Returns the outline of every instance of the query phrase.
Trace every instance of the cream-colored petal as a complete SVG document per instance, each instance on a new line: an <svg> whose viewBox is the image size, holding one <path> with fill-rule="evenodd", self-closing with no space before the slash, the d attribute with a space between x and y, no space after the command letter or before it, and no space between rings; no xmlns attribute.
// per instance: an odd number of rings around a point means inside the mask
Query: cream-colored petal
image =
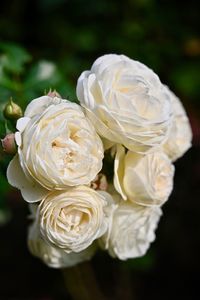
<svg viewBox="0 0 200 300"><path fill-rule="evenodd" d="M50 267L55 268L62 268L71 267L78 264L79 263L90 260L95 253L97 248L96 244L94 243L89 247L85 250L78 253L72 253L68 254L63 250L48 244L41 238L37 222L35 222L29 227L28 240L28 246L31 253L35 256L41 259L44 263Z"/></svg>
<svg viewBox="0 0 200 300"><path fill-rule="evenodd" d="M43 113L43 111L48 107L51 98L47 96L44 96L37 98L31 101L27 107L24 114L27 118L28 117L32 118L34 115Z"/></svg>
<svg viewBox="0 0 200 300"><path fill-rule="evenodd" d="M162 144L167 138L169 125L172 115L170 99L163 92L162 85L157 75L146 66L139 62L132 60L125 56L121 55L110 54L98 58L94 63L90 71L83 72L78 80L77 87L77 96L87 115L101 136L113 142L122 144L127 148L132 151L140 153L146 153L152 149Z"/></svg>
<svg viewBox="0 0 200 300"><path fill-rule="evenodd" d="M105 151L111 148L114 144L113 142L105 138L101 138L101 139L103 143L104 151Z"/></svg>
<svg viewBox="0 0 200 300"><path fill-rule="evenodd" d="M88 248L92 243L106 232L110 216L110 211L105 207L109 205L108 200L112 201L107 193L95 191L89 187L83 186L77 186L79 187L72 188L66 191L51 191L48 195L40 204L39 209L39 218L38 223L40 227L40 232L43 238L47 243L62 249L67 253L79 252Z"/></svg>
<svg viewBox="0 0 200 300"><path fill-rule="evenodd" d="M151 242L153 242L155 238L155 232L160 218L162 214L160 207L151 207L151 208L133 204L127 201L121 201L117 209L115 210L112 223L111 228L100 240L100 244L103 248L107 250L111 256L116 257L122 260L139 257L145 254L149 247Z"/></svg>
<svg viewBox="0 0 200 300"><path fill-rule="evenodd" d="M31 118L34 117L36 115L41 115L50 105L55 104L53 105L61 103L67 102L69 101L56 97L53 98L48 96L43 96L38 98L37 98L31 101L27 107L24 114L26 118L27 117Z"/></svg>
<svg viewBox="0 0 200 300"><path fill-rule="evenodd" d="M192 143L192 132L191 128L190 123L185 110L179 98L177 98L175 94L166 86L164 86L164 90L169 97L171 98L172 102L173 114L172 125L169 131L169 135L168 138L163 145L163 150L169 157L172 161L173 162L175 161L182 156L183 156L186 151L191 147Z"/></svg>
<svg viewBox="0 0 200 300"><path fill-rule="evenodd" d="M27 202L31 203L36 202L42 200L49 191L45 189L35 181L31 178L27 178L24 173L20 165L18 155L15 155L15 156L10 163L7 170L7 177L8 181L12 186L17 188L20 189L22 196Z"/></svg>
<svg viewBox="0 0 200 300"><path fill-rule="evenodd" d="M23 132L28 123L29 123L30 119L29 117L25 117L18 119L16 126L16 127L18 131Z"/></svg>
<svg viewBox="0 0 200 300"><path fill-rule="evenodd" d="M104 212L108 219L107 230L105 241L105 246L106 250L108 248L109 240L111 232L112 225L113 221L113 217L114 213L118 207L119 206L118 197L113 197L110 193L102 191L98 192L102 194L104 194L103 195L105 199L108 204L104 209ZM100 246L102 246L101 239L99 240Z"/></svg>
<svg viewBox="0 0 200 300"><path fill-rule="evenodd" d="M114 167L114 184L115 188L121 195L124 200L127 200L127 197L124 191L123 184L122 186L124 174L124 166L125 152L125 148L122 146L118 144L117 146L117 150L115 158Z"/></svg>
<svg viewBox="0 0 200 300"><path fill-rule="evenodd" d="M161 151L156 152L145 155L142 156L130 151L128 151L126 155L125 162L123 184L124 190L129 200L140 205L148 206L161 205L167 200L172 190L173 182L174 168L167 156Z"/></svg>
<svg viewBox="0 0 200 300"><path fill-rule="evenodd" d="M59 98L43 97L33 100L31 106L38 114L31 119L21 136L23 146L18 151L20 158L20 163L26 175L26 169L29 169L31 176L43 186L49 190L56 189L60 190L66 188L66 186L74 186L84 184L89 184L101 170L104 150L102 142L90 121L85 116L82 108L78 105ZM44 110L42 114L39 114L40 109ZM20 140L18 145L21 146ZM35 113L31 111L29 113Z"/></svg>
<svg viewBox="0 0 200 300"><path fill-rule="evenodd" d="M125 58L125 56L113 54L106 54L96 59L92 66L91 71L95 73L96 72L102 73L104 70L109 68L116 63L121 61L124 56Z"/></svg>
<svg viewBox="0 0 200 300"><path fill-rule="evenodd" d="M16 132L15 135L15 139L17 146L19 146L20 147L22 143L21 133L20 132Z"/></svg>

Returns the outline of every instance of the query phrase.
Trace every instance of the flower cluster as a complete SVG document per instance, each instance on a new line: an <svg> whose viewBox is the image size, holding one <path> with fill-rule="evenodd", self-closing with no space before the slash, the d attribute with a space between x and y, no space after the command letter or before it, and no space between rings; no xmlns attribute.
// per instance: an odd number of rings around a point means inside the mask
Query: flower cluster
<svg viewBox="0 0 200 300"><path fill-rule="evenodd" d="M80 105L61 99L58 94L50 93L34 100L28 105L22 118L18 119L15 136L18 152L8 166L7 175L9 183L20 190L23 198L29 203L33 223L29 229L28 244L31 253L41 259L48 265L55 268L69 267L92 257L98 247L107 250L111 256L124 260L144 255L155 237L155 231L162 212L161 207L168 199L173 187L174 167L172 163L190 148L192 135L188 119L181 102L168 88L161 83L157 75L146 66L125 56L111 54L97 58L90 71L84 71L78 79L77 88L77 95ZM109 158L112 164L112 171L107 165L104 156ZM108 180L107 172L112 174L112 180Z"/></svg>

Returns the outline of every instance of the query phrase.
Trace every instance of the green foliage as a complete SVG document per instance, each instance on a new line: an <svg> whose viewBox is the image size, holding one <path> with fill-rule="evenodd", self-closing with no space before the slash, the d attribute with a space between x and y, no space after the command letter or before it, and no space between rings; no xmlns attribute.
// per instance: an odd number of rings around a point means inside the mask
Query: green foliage
<svg viewBox="0 0 200 300"><path fill-rule="evenodd" d="M59 90L62 95L63 92L63 97L72 98L69 100L75 100L75 89L58 66L54 63L50 61L42 59L36 62L32 59L30 54L23 48L14 44L6 43L0 43L0 87L1 107L2 109L9 99L11 97L20 105L24 108L33 98L40 96L47 92L50 88Z"/></svg>
<svg viewBox="0 0 200 300"><path fill-rule="evenodd" d="M25 62L26 64L29 60L30 62L31 57L27 52L26 50L15 44L11 43L1 43L0 46L1 57L0 58L0 63L2 71L6 73L6 71L7 71L13 74L21 74L24 70Z"/></svg>
<svg viewBox="0 0 200 300"><path fill-rule="evenodd" d="M154 266L155 260L155 254L152 250L148 251L146 255L139 258L134 259L130 259L124 262L120 262L121 264L121 268L128 269L130 269L141 272L152 270L150 269Z"/></svg>
<svg viewBox="0 0 200 300"><path fill-rule="evenodd" d="M180 90L182 94L188 97L192 97L195 101L199 101L199 93L200 79L199 72L200 68L200 64L199 63L194 66L193 64L189 64L185 64L180 66L174 71L173 75L173 79L174 83L178 90Z"/></svg>

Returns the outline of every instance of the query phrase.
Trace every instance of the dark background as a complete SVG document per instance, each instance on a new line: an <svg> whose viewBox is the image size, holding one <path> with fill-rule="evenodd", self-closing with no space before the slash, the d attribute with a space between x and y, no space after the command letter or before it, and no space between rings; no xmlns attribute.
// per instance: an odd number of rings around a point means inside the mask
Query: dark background
<svg viewBox="0 0 200 300"><path fill-rule="evenodd" d="M146 64L154 70L160 77L182 100L190 118L194 135L193 146L186 155L177 161L173 193L163 209L164 213L157 231L157 239L145 257L125 262L117 261L99 252L92 263L102 289L109 299L163 300L168 299L199 299L200 259L200 137L200 102L199 98L200 78L200 59L199 10L198 1L130 0L117 1L111 0L41 0L36 1L14 0L11 1L1 1L0 14L0 111L10 96L23 107L33 98L39 96L50 88L56 88L61 95L73 101L75 97L76 80L82 71L90 67L93 61L99 56L106 53L122 53ZM60 271L49 269L38 260L30 255L26 247L27 221L27 207L17 191L8 186L5 176L6 168L10 157L5 157L1 149L0 156L0 294L0 299L35 299L42 300L67 299L64 283ZM5 134L5 122L0 114L0 131L1 139ZM52 71L46 75L41 75L46 65Z"/></svg>

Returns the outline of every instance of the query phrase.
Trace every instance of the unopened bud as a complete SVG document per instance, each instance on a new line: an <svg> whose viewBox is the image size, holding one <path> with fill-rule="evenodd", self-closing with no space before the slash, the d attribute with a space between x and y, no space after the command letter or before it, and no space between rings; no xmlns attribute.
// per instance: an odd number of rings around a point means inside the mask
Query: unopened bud
<svg viewBox="0 0 200 300"><path fill-rule="evenodd" d="M11 120L16 120L22 117L23 115L21 107L15 103L11 100L6 104L6 105L3 112L5 118Z"/></svg>
<svg viewBox="0 0 200 300"><path fill-rule="evenodd" d="M92 182L91 184L91 188L96 190L100 190L105 191L107 190L108 186L107 180L105 175L101 173L99 173Z"/></svg>
<svg viewBox="0 0 200 300"><path fill-rule="evenodd" d="M61 98L61 96L56 90L52 91L50 90L52 89L50 89L47 95L48 96L53 98L56 97Z"/></svg>
<svg viewBox="0 0 200 300"><path fill-rule="evenodd" d="M17 146L16 148L15 138L15 134L13 133L9 133L11 134L7 134L4 139L1 140L3 149L7 154L15 154L16 152Z"/></svg>

